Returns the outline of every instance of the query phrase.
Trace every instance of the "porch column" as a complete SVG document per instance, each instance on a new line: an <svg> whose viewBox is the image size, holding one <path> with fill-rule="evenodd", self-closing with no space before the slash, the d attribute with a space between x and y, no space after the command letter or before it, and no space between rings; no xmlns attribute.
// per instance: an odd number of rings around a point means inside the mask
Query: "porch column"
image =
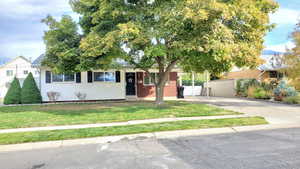
<svg viewBox="0 0 300 169"><path fill-rule="evenodd" d="M195 87L195 74L196 73L192 72L192 96L195 96L195 91L194 93Z"/></svg>
<svg viewBox="0 0 300 169"><path fill-rule="evenodd" d="M209 97L209 73L210 72L206 71L206 90L207 94L206 92L208 99Z"/></svg>

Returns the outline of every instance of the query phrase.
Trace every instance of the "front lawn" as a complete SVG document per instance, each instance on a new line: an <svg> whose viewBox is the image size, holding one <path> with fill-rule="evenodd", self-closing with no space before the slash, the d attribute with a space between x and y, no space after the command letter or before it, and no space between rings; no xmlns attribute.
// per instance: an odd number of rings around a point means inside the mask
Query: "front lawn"
<svg viewBox="0 0 300 169"><path fill-rule="evenodd" d="M126 126L102 127L96 128L74 129L68 130L43 131L18 133L0 134L0 144L13 144L31 142L47 141L60 140L72 139L104 136L121 135L130 134L145 133L163 131L185 130L192 129L212 128L227 127L242 126L268 124L263 117L248 117L246 118L234 118L224 119L202 120L182 121L147 124L143 124Z"/></svg>
<svg viewBox="0 0 300 169"><path fill-rule="evenodd" d="M28 106L0 107L0 129L18 128L63 125L86 124L116 122L135 120L150 119L158 118L179 117L211 116L239 114L239 113L234 112L218 108L202 104L172 101L167 103L163 108L157 108L153 102L103 102L95 104L62 104L50 105Z"/></svg>

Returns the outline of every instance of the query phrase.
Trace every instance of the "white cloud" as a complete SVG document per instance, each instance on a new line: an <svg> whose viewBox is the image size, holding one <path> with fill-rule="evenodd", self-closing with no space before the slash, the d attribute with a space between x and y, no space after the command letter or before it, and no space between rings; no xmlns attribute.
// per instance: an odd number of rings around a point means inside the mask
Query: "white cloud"
<svg viewBox="0 0 300 169"><path fill-rule="evenodd" d="M272 50L278 52L286 52L286 49L291 49L295 47L295 44L293 42L289 41L289 42L281 44L275 45L271 45L266 47L266 50Z"/></svg>
<svg viewBox="0 0 300 169"><path fill-rule="evenodd" d="M35 0L1 0L0 3L1 10L0 11L0 15L3 16L13 18L27 17L30 16L43 14L48 13L54 15L58 13L71 11L71 8L69 4L69 0L53 0L49 1Z"/></svg>
<svg viewBox="0 0 300 169"><path fill-rule="evenodd" d="M281 8L275 13L270 15L271 23L274 23L282 25L283 24L296 24L300 18L300 11L298 10L289 9L285 8Z"/></svg>
<svg viewBox="0 0 300 169"><path fill-rule="evenodd" d="M40 55L45 52L45 44L39 41L29 41L23 42L15 41L17 42L7 43L2 45L1 48L5 50L3 54L4 55L12 58L18 56L25 56L25 57L34 59Z"/></svg>

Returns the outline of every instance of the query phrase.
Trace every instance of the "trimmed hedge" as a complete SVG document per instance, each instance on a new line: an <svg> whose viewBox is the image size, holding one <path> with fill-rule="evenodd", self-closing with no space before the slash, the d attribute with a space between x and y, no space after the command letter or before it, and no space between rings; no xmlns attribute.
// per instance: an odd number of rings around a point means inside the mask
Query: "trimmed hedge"
<svg viewBox="0 0 300 169"><path fill-rule="evenodd" d="M37 86L33 76L32 73L29 73L29 74L26 78L23 84L23 86L21 92L21 103L24 104L31 104L40 103L42 102L42 98L39 90Z"/></svg>
<svg viewBox="0 0 300 169"><path fill-rule="evenodd" d="M15 77L11 84L9 89L5 96L3 104L4 103L5 105L14 104L20 104L21 102L21 88L19 80Z"/></svg>

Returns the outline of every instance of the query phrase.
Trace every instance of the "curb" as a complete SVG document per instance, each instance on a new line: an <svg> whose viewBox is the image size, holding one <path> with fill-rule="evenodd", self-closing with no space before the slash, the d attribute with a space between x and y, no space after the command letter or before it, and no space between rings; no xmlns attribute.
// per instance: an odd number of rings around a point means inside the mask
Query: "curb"
<svg viewBox="0 0 300 169"><path fill-rule="evenodd" d="M291 128L300 128L300 124L296 124L292 125L268 125L246 126L235 127L217 128L203 129L189 130L167 131L162 132L146 133L128 135L113 136L101 137L89 138L69 140L53 141L44 142L30 143L19 144L9 145L0 145L0 152L26 151L33 150L45 149L50 148L60 148L72 146L77 146L91 144L107 144L116 142L127 139L130 140L140 138L170 139L175 138L181 137L196 136L209 135L222 134L235 133L255 131L264 130L282 129Z"/></svg>

